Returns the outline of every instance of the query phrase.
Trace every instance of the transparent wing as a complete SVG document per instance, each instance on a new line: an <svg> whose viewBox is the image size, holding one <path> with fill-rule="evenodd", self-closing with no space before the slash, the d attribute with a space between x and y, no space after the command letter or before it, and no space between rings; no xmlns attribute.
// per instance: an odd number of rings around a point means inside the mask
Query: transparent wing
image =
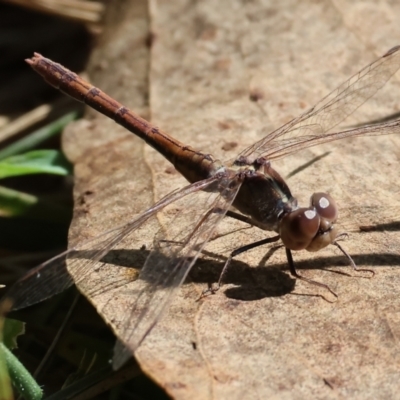
<svg viewBox="0 0 400 400"><path fill-rule="evenodd" d="M115 350L113 366L116 370L128 359L159 320L164 312L169 306L178 289L184 281L200 253L209 240L215 229L231 205L242 183L239 179L219 181L218 193L197 193L187 202L188 198L185 199L185 203L181 208L179 202L174 204L180 209L167 224L168 229L161 229L154 241L153 248L139 276L139 280L135 283L132 304L127 305L127 312L122 314L124 318L117 323L122 327L122 332L118 336L122 343L118 343Z"/></svg>
<svg viewBox="0 0 400 400"><path fill-rule="evenodd" d="M243 151L239 156L248 158L252 160L262 156L269 160L278 159L299 150L325 142L336 140L346 137L367 134L389 134L399 130L398 124L385 123L372 127L366 132L364 128L353 129L338 133L326 133L332 129L349 116L380 89L400 67L400 45L389 50L386 54L357 73L320 101L308 111L279 128Z"/></svg>
<svg viewBox="0 0 400 400"><path fill-rule="evenodd" d="M131 234L143 226L147 221L161 210L170 204L190 194L209 188L216 183L218 177L213 177L187 186L169 194L142 214L126 224L108 231L92 239L82 242L61 254L38 266L11 287L4 297L11 299L13 306L13 310L26 307L44 300L64 290L75 283L79 287L85 284L89 275L93 273L94 268L98 269L97 262L105 257ZM107 290L107 284L103 281L98 282L91 282L88 291L91 295ZM75 274L73 279L65 264ZM117 286L118 282L114 281L110 286ZM127 282L122 279L121 285Z"/></svg>
<svg viewBox="0 0 400 400"><path fill-rule="evenodd" d="M334 132L311 136L302 136L295 139L284 141L282 141L273 148L267 152L269 154L263 154L263 156L269 160L281 158L288 155L301 150L307 148L320 144L329 142L349 137L364 136L372 136L385 135L397 133L400 133L400 120L392 121L374 125L370 125L361 127L338 132Z"/></svg>

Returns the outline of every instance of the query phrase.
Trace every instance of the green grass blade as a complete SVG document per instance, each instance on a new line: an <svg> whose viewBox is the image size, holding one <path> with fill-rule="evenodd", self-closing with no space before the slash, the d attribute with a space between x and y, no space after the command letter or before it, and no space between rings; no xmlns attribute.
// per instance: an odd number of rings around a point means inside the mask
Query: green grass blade
<svg viewBox="0 0 400 400"><path fill-rule="evenodd" d="M0 341L0 357L5 361L12 384L23 398L27 400L39 400L43 397L43 392L42 390L35 380L22 364L6 346Z"/></svg>
<svg viewBox="0 0 400 400"><path fill-rule="evenodd" d="M57 150L34 150L23 154L9 157L0 161L0 179L15 176L22 176L30 174L41 174L43 173L59 175L67 175L71 173L71 166L63 154L63 153Z"/></svg>
<svg viewBox="0 0 400 400"><path fill-rule="evenodd" d="M55 121L51 123L46 126L41 128L25 137L19 140L8 146L0 151L0 160L18 154L28 151L36 147L43 142L52 137L60 133L66 125L77 118L80 112L75 111L67 114Z"/></svg>
<svg viewBox="0 0 400 400"><path fill-rule="evenodd" d="M52 203L33 195L8 188L0 185L0 216L5 217L28 217L45 221L68 223L71 217L71 212L70 207L59 204Z"/></svg>

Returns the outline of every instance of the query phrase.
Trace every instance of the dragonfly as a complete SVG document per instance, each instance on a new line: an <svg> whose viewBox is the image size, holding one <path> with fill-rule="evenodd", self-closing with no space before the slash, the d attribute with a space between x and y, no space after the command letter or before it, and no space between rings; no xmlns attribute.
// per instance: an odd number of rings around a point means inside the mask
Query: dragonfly
<svg viewBox="0 0 400 400"><path fill-rule="evenodd" d="M136 290L132 308L124 315L122 341L116 345L113 362L114 368L118 368L133 354L160 319L223 218L231 217L266 231L275 232L274 236L237 248L228 257L218 283L205 290L213 293L221 287L223 274L234 256L255 247L280 240L285 249L290 272L294 277L322 287L337 296L327 285L304 277L296 271L291 251L305 250L315 252L331 244L340 249L353 267L357 268L351 257L338 242L341 236L337 229L338 209L334 199L327 193L319 192L312 194L308 207L300 207L285 181L272 166L272 162L316 145L351 137L400 133L400 119L333 132L334 128L377 92L400 69L400 46L396 46L354 75L304 113L288 122L241 152L235 159L224 162L182 143L124 106L71 71L37 53L26 62L49 84L75 99L86 104L115 121L142 139L164 156L189 183L186 187L174 190L145 211L135 216L127 223L77 245L34 269L14 285L6 295L13 300L13 309L22 308L48 298L72 285L84 281L104 257L156 218L158 214L177 202L183 201L185 206L178 209L177 217L161 228L155 236L153 244L139 274L140 289ZM179 215L186 212L185 228L177 223ZM75 280L67 272L73 268Z"/></svg>

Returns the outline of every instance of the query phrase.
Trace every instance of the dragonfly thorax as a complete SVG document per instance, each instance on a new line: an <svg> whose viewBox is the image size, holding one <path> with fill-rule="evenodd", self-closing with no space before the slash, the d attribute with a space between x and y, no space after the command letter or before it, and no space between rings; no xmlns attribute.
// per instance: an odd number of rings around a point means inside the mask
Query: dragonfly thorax
<svg viewBox="0 0 400 400"><path fill-rule="evenodd" d="M337 234L337 230L335 226L338 213L336 204L332 197L325 193L315 193L311 196L310 203L310 207L306 208L299 208L285 215L281 220L279 231L282 241L286 248L293 250L300 250L304 249L310 251L317 251L331 244L335 241Z"/></svg>
<svg viewBox="0 0 400 400"><path fill-rule="evenodd" d="M250 217L254 222L254 224L262 229L278 232L280 223L282 216L290 213L298 208L297 201L292 195L286 183L276 170L273 169L269 162L266 162L254 169L254 166L246 166L235 171L238 177L242 177L243 181L234 201L233 206L242 213Z"/></svg>

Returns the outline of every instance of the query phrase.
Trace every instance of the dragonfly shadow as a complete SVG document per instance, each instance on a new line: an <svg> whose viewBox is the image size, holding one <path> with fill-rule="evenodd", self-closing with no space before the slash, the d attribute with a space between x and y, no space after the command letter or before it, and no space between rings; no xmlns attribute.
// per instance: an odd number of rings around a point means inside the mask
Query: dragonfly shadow
<svg viewBox="0 0 400 400"><path fill-rule="evenodd" d="M291 171L285 178L288 179L307 169L308 168L322 159L331 154L332 153L328 151L320 155L315 157L309 161Z"/></svg>
<svg viewBox="0 0 400 400"><path fill-rule="evenodd" d="M288 272L289 268L287 263L268 263L268 259L278 248L271 248L258 266L251 266L241 261L233 259L223 278L222 289L227 297L245 301L253 301L268 297L276 297L286 295L294 290L296 279L290 276ZM111 250L100 262L116 268L123 267L140 271L151 251L143 249L134 250L130 249ZM226 262L208 258L200 258L192 268L189 275L189 281L198 284L204 284L205 289L208 285L217 283ZM302 270L312 270L334 268L329 272L335 272L334 267L348 266L348 270L339 272L354 278L362 278L363 276L353 270L343 255L320 257L316 259L296 262L296 268L300 274ZM371 267L400 265L400 254L390 253L377 254L376 253L352 255L354 262L364 267ZM166 288L172 284L168 279L161 283L158 277L158 268L163 275L168 267L172 268L178 264L179 260L172 261L163 255L156 257L157 262L150 274L143 274L139 277L148 283ZM121 276L117 274L109 274L108 279L101 278L101 287L97 286L97 293L124 286L136 279L129 279L134 275L125 273ZM90 258L93 252L81 251L74 255L78 258ZM224 285L235 285L224 290Z"/></svg>
<svg viewBox="0 0 400 400"><path fill-rule="evenodd" d="M360 231L363 232L378 232L389 231L393 232L396 231L400 231L400 221L392 221L394 222L380 224L370 225L363 225L359 227Z"/></svg>
<svg viewBox="0 0 400 400"><path fill-rule="evenodd" d="M173 284L173 280L168 278L167 269L176 270L181 260L177 259L173 261L160 253L156 255L147 250L118 249L112 250L99 261L100 264L94 264L94 270L99 272L98 283L92 283L90 293L98 295L112 289L121 288L138 278L132 278L134 274L127 272L125 268L140 272L145 264L147 258L151 253L155 263L149 268L150 272L140 274L140 278L149 284L165 288ZM233 260L224 277L223 284L234 284L247 292L246 298L255 300L259 298L280 296L288 293L294 289L295 280L281 270L280 266L272 265L267 268L254 268L239 260ZM218 281L226 262L218 254L212 259L209 254L207 258L199 258L192 268L186 281L198 284L203 284L205 289L209 284L214 284ZM74 258L91 260L96 251L78 251L74 253ZM100 274L103 267L107 268L107 274ZM109 272L112 267L117 268L115 273ZM270 250L265 258L269 258L273 251ZM116 272L123 267L124 273ZM160 281L160 276L167 278ZM90 279L96 279L92 274Z"/></svg>
<svg viewBox="0 0 400 400"><path fill-rule="evenodd" d="M258 300L267 297L275 297L287 294L294 290L296 279L290 276L288 272L289 268L288 263L263 264L256 267L252 267L238 261L234 261L229 267L223 280L223 284L232 284L237 286L228 289L224 292L227 297L239 300L249 301ZM296 268L299 273L303 270L325 270L338 273L333 267L349 267L343 274L348 275L350 279L355 278L362 279L365 275L352 269L343 255L336 256L320 257L316 259L308 261L301 261L296 263ZM396 266L400 265L400 254L389 253L377 254L372 253L370 254L362 254L351 256L356 264L364 267L392 266ZM212 276L215 282L219 279L220 268L218 272L214 271L208 274L208 279ZM201 279L195 279L196 282L205 280L204 277ZM332 270L327 270L327 268L332 268Z"/></svg>

